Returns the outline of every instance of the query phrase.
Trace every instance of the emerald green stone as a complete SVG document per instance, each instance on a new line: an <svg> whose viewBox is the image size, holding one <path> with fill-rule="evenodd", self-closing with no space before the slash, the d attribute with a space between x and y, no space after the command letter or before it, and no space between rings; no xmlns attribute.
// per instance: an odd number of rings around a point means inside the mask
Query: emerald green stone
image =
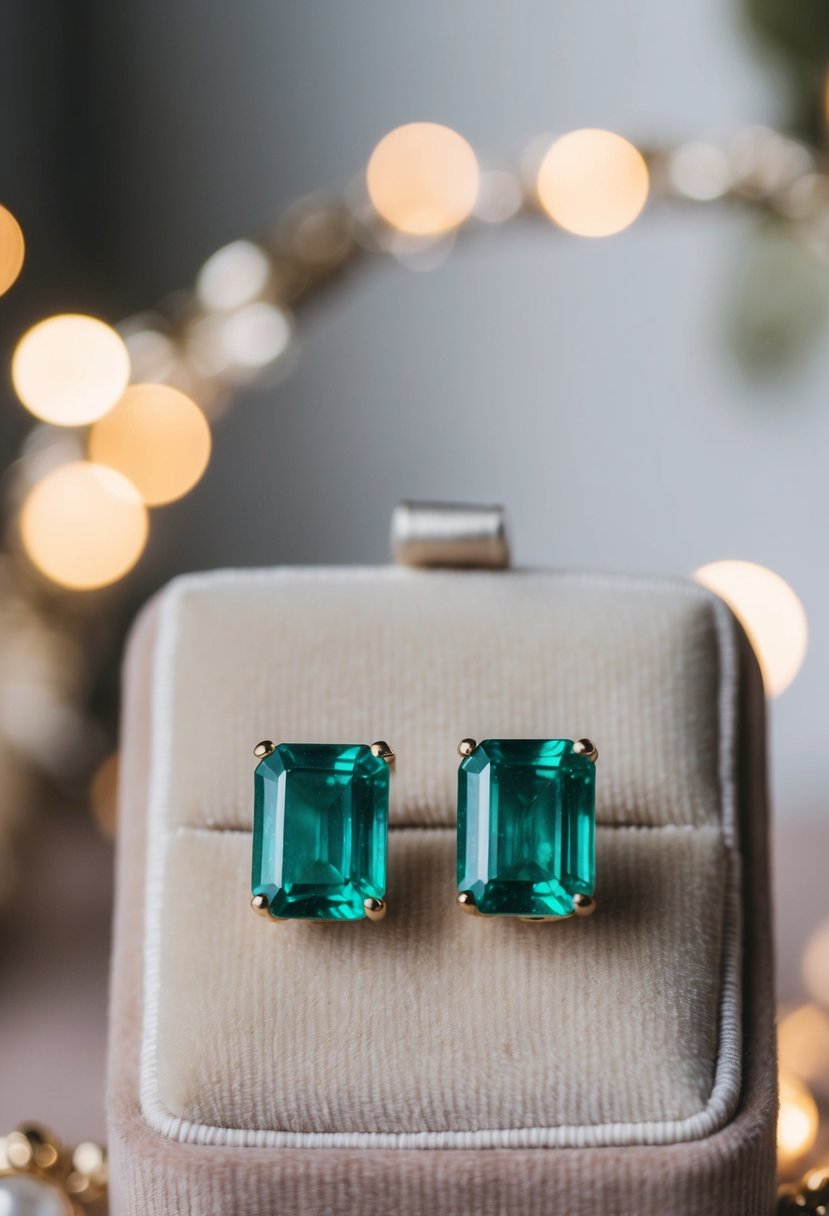
<svg viewBox="0 0 829 1216"><path fill-rule="evenodd" d="M355 920L365 917L364 900L385 896L389 783L389 766L365 745L281 744L260 762L255 771L252 883L252 895L266 895L272 916L286 919Z"/></svg>
<svg viewBox="0 0 829 1216"><path fill-rule="evenodd" d="M457 880L459 891L470 893L480 914L534 917L567 916L573 914L575 894L593 895L595 880L595 764L585 755L574 752L571 740L496 740L484 740L461 764L459 771Z"/></svg>

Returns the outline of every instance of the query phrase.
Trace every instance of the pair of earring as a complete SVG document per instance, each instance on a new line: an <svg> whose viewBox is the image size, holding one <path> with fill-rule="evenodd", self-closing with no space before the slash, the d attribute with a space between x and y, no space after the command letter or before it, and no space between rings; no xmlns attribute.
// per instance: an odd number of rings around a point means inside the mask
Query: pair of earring
<svg viewBox="0 0 829 1216"><path fill-rule="evenodd" d="M457 903L462 910L478 916L510 916L535 922L589 915L595 908L595 767L598 751L588 739L511 740L490 738L479 744L467 737L457 746L461 759L458 776ZM386 869L390 772L395 756L389 745L292 744L263 741L256 748L251 907L268 919L324 921L381 920L386 912Z"/></svg>

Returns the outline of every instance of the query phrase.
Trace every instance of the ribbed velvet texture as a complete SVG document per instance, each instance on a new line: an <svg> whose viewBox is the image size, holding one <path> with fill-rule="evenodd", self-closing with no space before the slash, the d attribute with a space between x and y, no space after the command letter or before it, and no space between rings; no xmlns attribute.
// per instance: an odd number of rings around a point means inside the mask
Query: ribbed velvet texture
<svg viewBox="0 0 829 1216"><path fill-rule="evenodd" d="M765 1212L772 1184L774 1101L765 849L762 699L755 666L743 652L740 679L724 692L723 625L705 594L671 585L544 575L414 575L395 572L282 572L196 578L163 597L161 642L157 607L143 617L128 665L110 1089L115 1212L159 1211L346 1212L363 1203L374 1211L588 1212L611 1202L616 1212ZM599 911L591 921L539 926L469 920L453 909L454 741L463 734L546 737L587 733L599 744ZM400 756L393 788L389 917L381 926L273 926L247 910L251 744L266 735L295 740L364 741L386 736ZM741 769L734 784L751 836L724 816L722 714L730 695ZM726 967L743 909L749 914L742 1007L722 1013ZM453 1141L453 1148L330 1147L345 1132L372 1144ZM493 1132L504 1143L543 1144L562 1127L575 1147L484 1148ZM148 800L154 804L148 888L143 875ZM288 1147L254 1147L287 1133ZM156 992L148 1013L145 977Z"/></svg>

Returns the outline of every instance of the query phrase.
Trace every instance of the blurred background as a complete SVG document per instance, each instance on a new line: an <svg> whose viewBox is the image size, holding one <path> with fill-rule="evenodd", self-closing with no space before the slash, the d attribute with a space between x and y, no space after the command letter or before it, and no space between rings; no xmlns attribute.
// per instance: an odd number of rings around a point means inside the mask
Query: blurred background
<svg viewBox="0 0 829 1216"><path fill-rule="evenodd" d="M386 561L390 509L402 496L506 504L516 563L683 575L695 573L731 600L757 645L770 697L779 965L784 1067L784 1167L802 1166L822 1135L811 1095L829 1100L829 755L824 691L829 685L829 580L824 556L829 500L829 179L826 175L829 11L819 0L701 0L696 6L511 3L292 5L265 0L102 3L8 0L0 49L0 404L5 542L0 587L0 1130L35 1116L68 1137L101 1136L119 657L127 624L150 593L177 572L219 566Z"/></svg>

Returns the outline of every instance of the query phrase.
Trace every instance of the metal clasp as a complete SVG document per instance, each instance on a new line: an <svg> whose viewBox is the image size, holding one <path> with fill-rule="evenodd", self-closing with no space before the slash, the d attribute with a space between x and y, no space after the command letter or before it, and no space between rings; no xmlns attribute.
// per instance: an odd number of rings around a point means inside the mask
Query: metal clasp
<svg viewBox="0 0 829 1216"><path fill-rule="evenodd" d="M481 568L500 569L510 565L504 507L430 502L404 501L397 504L392 515L391 536L392 559L395 564L416 567Z"/></svg>

